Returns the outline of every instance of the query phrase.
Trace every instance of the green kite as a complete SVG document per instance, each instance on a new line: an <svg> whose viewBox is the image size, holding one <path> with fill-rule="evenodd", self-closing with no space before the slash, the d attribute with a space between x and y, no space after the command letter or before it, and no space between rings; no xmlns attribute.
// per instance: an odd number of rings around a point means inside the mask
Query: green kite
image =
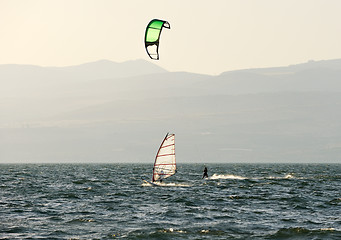
<svg viewBox="0 0 341 240"><path fill-rule="evenodd" d="M145 37L145 46L147 53L151 59L158 60L159 60L159 52L158 54L160 35L163 27L164 28L170 29L170 24L166 21L156 19L152 19L149 23L146 28Z"/></svg>

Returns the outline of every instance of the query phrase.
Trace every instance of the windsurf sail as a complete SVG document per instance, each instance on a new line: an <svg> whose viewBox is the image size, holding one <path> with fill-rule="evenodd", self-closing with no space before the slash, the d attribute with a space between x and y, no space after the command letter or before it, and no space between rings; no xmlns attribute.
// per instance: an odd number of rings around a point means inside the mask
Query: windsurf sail
<svg viewBox="0 0 341 240"><path fill-rule="evenodd" d="M167 178L175 174L176 172L176 168L175 147L175 134L170 134L168 132L161 144L156 156L153 169L153 173L152 182L159 181L163 179Z"/></svg>
<svg viewBox="0 0 341 240"><path fill-rule="evenodd" d="M170 29L170 25L167 21L156 19L152 19L149 23L146 28L145 35L145 46L147 53L151 59L158 60L159 58L159 51L158 53L159 46L159 42L162 29L165 28Z"/></svg>

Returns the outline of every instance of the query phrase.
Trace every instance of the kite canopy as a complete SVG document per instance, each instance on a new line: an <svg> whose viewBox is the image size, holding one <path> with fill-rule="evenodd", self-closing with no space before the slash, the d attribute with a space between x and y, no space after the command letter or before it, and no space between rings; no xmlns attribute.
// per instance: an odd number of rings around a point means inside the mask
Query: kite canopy
<svg viewBox="0 0 341 240"><path fill-rule="evenodd" d="M166 21L156 19L152 19L147 26L145 34L145 46L147 53L151 59L158 60L159 58L159 52L158 54L160 35L163 27L164 28L170 29L170 24Z"/></svg>

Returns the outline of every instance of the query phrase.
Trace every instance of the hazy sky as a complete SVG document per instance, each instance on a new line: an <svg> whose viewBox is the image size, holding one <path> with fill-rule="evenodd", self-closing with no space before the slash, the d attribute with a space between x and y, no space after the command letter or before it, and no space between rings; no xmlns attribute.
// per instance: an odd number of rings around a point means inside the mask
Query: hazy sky
<svg viewBox="0 0 341 240"><path fill-rule="evenodd" d="M335 0L161 0L157 1L141 0L0 0L0 64L14 63L47 66L65 66L106 59L118 62L139 59L149 60L144 48L143 42L145 27L152 18L167 20L171 26L170 30L165 29L162 34L160 48L160 61L152 61L170 71L185 71L212 74L218 74L227 70L288 65L313 60L341 58L341 0Z"/></svg>

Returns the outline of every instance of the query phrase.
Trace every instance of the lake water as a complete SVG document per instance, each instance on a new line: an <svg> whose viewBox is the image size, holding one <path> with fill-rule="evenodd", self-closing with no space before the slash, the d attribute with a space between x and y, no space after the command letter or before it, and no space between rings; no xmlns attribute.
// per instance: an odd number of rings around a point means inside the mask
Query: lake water
<svg viewBox="0 0 341 240"><path fill-rule="evenodd" d="M0 239L272 239L341 239L341 164L207 164L209 179L201 180L203 164L178 164L178 174L164 181L163 186L156 187L142 182L141 177L151 179L152 164L24 164L0 164Z"/></svg>

